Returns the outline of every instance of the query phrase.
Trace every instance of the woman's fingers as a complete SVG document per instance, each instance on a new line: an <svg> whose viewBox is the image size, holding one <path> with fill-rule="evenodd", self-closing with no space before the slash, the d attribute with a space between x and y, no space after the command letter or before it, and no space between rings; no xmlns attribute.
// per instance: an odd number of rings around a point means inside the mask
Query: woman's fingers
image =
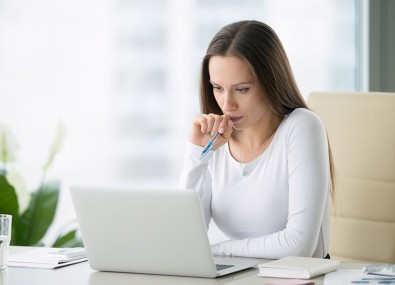
<svg viewBox="0 0 395 285"><path fill-rule="evenodd" d="M218 130L218 128L221 118L221 116L214 114L203 114L199 117L198 117L196 121L200 124L202 133L210 134L214 135Z"/></svg>
<svg viewBox="0 0 395 285"><path fill-rule="evenodd" d="M211 136L215 136L214 135L219 132L221 133L220 130L220 124L221 124L223 120L222 116L210 114L214 119L213 125L211 131Z"/></svg>
<svg viewBox="0 0 395 285"><path fill-rule="evenodd" d="M205 114L203 114L197 117L196 117L193 123L193 126L190 137L190 141L194 144L204 147L211 138L210 133L211 135L212 128L214 124L214 119L210 117L212 116Z"/></svg>
<svg viewBox="0 0 395 285"><path fill-rule="evenodd" d="M232 123L229 119L229 115L206 114L202 114L198 117L197 117L193 123L193 127L190 138L191 142L195 144L199 145L203 147L210 141L215 134L219 132L221 135L216 140L214 146L215 149L219 147L225 143L230 139L230 135L232 131Z"/></svg>
<svg viewBox="0 0 395 285"><path fill-rule="evenodd" d="M228 123L230 120L229 114L228 116L227 114L222 116L221 115L221 120L218 126L218 132L222 134L226 131L228 127Z"/></svg>

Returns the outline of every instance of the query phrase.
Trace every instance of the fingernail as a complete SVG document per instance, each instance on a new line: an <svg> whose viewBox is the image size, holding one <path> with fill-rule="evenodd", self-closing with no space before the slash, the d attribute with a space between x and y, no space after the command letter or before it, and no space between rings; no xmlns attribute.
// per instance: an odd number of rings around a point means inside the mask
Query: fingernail
<svg viewBox="0 0 395 285"><path fill-rule="evenodd" d="M203 129L201 131L202 133L206 133L204 132L207 130Z"/></svg>
<svg viewBox="0 0 395 285"><path fill-rule="evenodd" d="M220 128L219 131L220 134L223 134L224 133L224 129L222 128Z"/></svg>

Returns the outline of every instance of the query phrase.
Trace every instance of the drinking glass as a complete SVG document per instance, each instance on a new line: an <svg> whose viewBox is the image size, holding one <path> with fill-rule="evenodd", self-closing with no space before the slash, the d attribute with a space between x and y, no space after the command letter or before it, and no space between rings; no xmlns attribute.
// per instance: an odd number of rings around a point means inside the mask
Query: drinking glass
<svg viewBox="0 0 395 285"><path fill-rule="evenodd" d="M0 271L7 269L8 254L10 242L11 240L12 216L10 215L0 214Z"/></svg>

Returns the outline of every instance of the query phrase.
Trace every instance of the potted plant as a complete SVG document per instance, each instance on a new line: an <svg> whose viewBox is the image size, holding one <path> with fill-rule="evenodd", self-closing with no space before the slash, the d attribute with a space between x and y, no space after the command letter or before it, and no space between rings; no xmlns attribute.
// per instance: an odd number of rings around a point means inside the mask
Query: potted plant
<svg viewBox="0 0 395 285"><path fill-rule="evenodd" d="M63 124L59 124L54 142L52 143L48 157L42 168L42 177L38 188L30 193L28 192L21 176L13 165L16 161L17 157L18 145L12 131L6 126L0 123L0 213L12 215L13 219L11 245L30 246L46 246L42 240L54 219L59 199L60 185L60 181L47 181L47 175L48 171L54 160L61 148L64 140L65 130ZM73 247L82 246L82 242L78 235L78 229L72 229L72 230L58 237L56 241L50 246L57 247Z"/></svg>

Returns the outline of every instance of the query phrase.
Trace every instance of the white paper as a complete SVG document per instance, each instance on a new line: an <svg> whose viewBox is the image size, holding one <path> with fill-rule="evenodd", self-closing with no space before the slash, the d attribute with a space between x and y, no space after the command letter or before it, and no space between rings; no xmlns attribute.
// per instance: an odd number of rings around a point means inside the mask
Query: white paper
<svg viewBox="0 0 395 285"><path fill-rule="evenodd" d="M371 275L363 273L362 270L354 270L338 269L338 270L325 274L324 285L328 285L351 284L364 284L361 282L366 282L366 284L373 285L378 284L376 285L381 285L383 280L392 280L387 277L383 276Z"/></svg>
<svg viewBox="0 0 395 285"><path fill-rule="evenodd" d="M53 253L61 250L57 248L45 248L43 247L19 253L10 254L8 260L8 267L22 267L39 268L43 268L52 269L69 265L85 261L87 260L87 256L81 256L83 257L65 259L64 257L57 257Z"/></svg>

